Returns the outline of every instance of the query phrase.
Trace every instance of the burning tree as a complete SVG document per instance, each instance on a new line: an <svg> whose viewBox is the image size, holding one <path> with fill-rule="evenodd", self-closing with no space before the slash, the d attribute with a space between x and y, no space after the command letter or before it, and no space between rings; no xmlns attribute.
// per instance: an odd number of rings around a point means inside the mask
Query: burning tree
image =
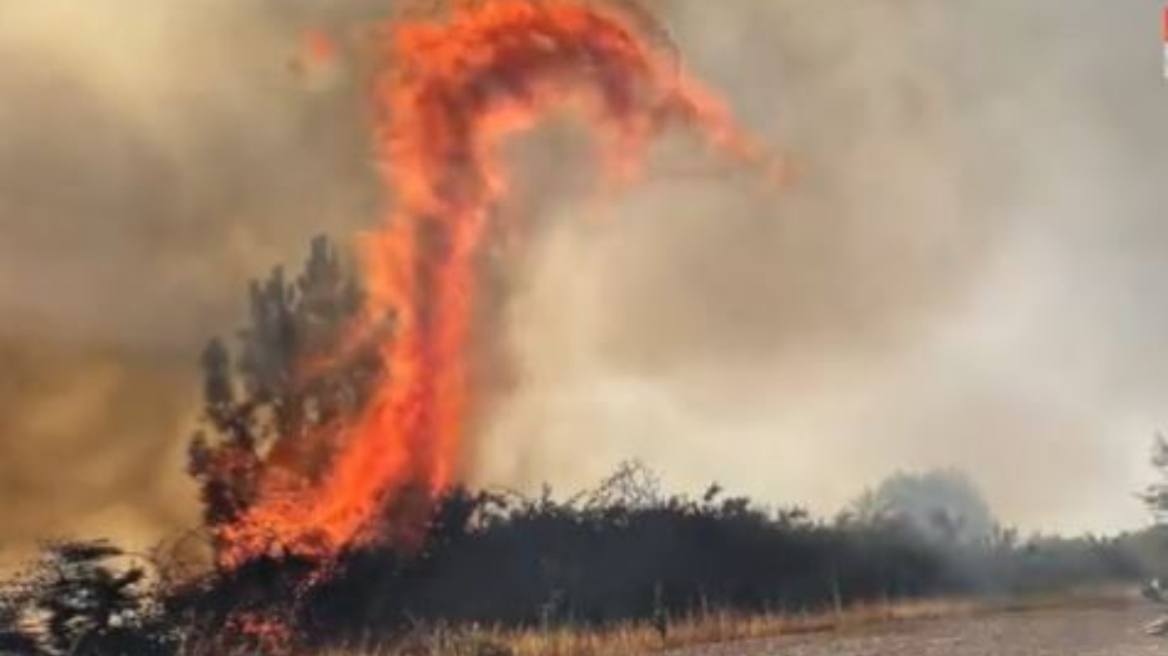
<svg viewBox="0 0 1168 656"><path fill-rule="evenodd" d="M205 348L201 360L204 376L202 426L192 438L189 451L189 473L200 482L205 522L213 529L237 521L256 500L264 473L280 468L284 475L316 482L332 459L339 427L367 402L372 387L383 372L369 336L356 336L352 330L362 307L362 294L356 279L329 240L322 236L312 242L308 258L294 282L289 282L282 267L275 268L265 281L253 281L249 290L249 324L238 332L237 356L222 339L213 339Z"/></svg>

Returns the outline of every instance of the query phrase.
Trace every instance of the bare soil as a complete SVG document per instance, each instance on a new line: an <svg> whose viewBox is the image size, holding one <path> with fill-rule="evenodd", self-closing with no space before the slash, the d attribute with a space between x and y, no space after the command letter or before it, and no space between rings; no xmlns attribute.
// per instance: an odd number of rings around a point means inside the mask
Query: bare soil
<svg viewBox="0 0 1168 656"><path fill-rule="evenodd" d="M1168 656L1168 639L1144 635L1143 626L1157 616L1157 609L1146 605L1117 604L1105 607L1024 611L957 618L899 623L885 626L812 636L797 636L672 651L669 656Z"/></svg>

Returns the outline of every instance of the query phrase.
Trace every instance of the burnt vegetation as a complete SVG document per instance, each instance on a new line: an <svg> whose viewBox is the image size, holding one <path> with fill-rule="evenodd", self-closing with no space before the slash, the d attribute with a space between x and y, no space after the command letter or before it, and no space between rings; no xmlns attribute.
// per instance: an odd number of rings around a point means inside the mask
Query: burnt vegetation
<svg viewBox="0 0 1168 656"><path fill-rule="evenodd" d="M797 508L767 508L713 485L698 497L664 494L648 467L628 462L593 490L569 497L455 489L435 504L421 546L402 551L387 540L351 548L326 565L282 554L278 548L238 567L189 567L170 549L135 557L104 541L47 543L38 561L0 588L0 654L58 654L85 655L229 653L236 649L304 651L322 647L395 643L418 626L467 623L534 628L641 620L666 633L673 619L725 610L780 612L823 611L861 602L903 600L943 595L1040 594L1158 576L1168 554L1168 532L1161 528L1109 538L1025 538L998 526L973 485L953 471L892 477L835 519L818 519ZM290 282L281 269L250 288L250 323L233 342L213 340L203 354L205 405L203 425L191 440L189 473L200 483L208 535L247 511L263 467L284 466L310 478L332 454L328 428L359 407L382 372L371 347L381 335L352 335L350 328L362 305L360 289L332 245L323 238L314 242L302 273ZM1168 494L1160 486L1148 492L1149 503L1163 510ZM1168 446L1160 442L1156 463L1168 469ZM385 535L391 535L392 509L385 509Z"/></svg>

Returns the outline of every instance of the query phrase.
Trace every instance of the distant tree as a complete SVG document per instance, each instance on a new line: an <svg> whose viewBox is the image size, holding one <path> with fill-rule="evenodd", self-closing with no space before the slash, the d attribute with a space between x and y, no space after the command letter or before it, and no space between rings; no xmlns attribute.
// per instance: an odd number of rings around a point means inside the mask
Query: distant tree
<svg viewBox="0 0 1168 656"><path fill-rule="evenodd" d="M1168 523L1168 439L1162 434L1158 434L1154 439L1152 454L1152 464L1158 475L1160 480L1148 487L1142 496L1158 523L1163 524Z"/></svg>
<svg viewBox="0 0 1168 656"><path fill-rule="evenodd" d="M265 281L253 281L249 290L249 323L237 333L238 344L234 351L224 339L212 339L204 350L201 362L204 376L202 425L189 444L188 472L200 483L205 522L212 527L233 521L254 502L261 472L274 466L311 482L323 473L333 452L339 424L364 404L382 371L375 347L389 326L388 316L359 322L363 296L357 281L327 237L315 238L300 276L290 283L282 267L275 268Z"/></svg>
<svg viewBox="0 0 1168 656"><path fill-rule="evenodd" d="M955 470L937 470L921 473L899 473L888 478L874 489L865 493L850 506L849 513L857 520L866 523L901 522L928 539L959 543L981 542L993 539L997 525L989 506L976 486L965 474Z"/></svg>

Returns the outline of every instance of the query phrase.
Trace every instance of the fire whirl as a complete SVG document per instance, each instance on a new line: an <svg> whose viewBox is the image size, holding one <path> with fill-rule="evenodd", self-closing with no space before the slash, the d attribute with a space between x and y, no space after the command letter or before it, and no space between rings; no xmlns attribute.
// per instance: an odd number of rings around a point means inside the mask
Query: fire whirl
<svg viewBox="0 0 1168 656"><path fill-rule="evenodd" d="M467 351L476 292L476 256L509 189L509 174L498 149L505 138L529 130L550 112L566 107L577 110L596 138L605 180L626 183L635 177L648 145L670 124L695 126L713 150L750 161L759 155L717 99L678 69L671 52L653 42L642 28L643 17L622 7L572 0L457 2L439 16L394 21L376 29L375 52L380 63L371 83L373 134L382 180L393 203L377 229L359 241L367 297L364 315L370 323L391 315L392 334L378 347L386 375L367 406L342 429L341 444L325 477L314 485L269 484L244 519L222 530L223 562L239 562L278 549L320 559L363 539L372 517L393 517L392 538L405 542L421 537L435 498L457 481L470 401Z"/></svg>

